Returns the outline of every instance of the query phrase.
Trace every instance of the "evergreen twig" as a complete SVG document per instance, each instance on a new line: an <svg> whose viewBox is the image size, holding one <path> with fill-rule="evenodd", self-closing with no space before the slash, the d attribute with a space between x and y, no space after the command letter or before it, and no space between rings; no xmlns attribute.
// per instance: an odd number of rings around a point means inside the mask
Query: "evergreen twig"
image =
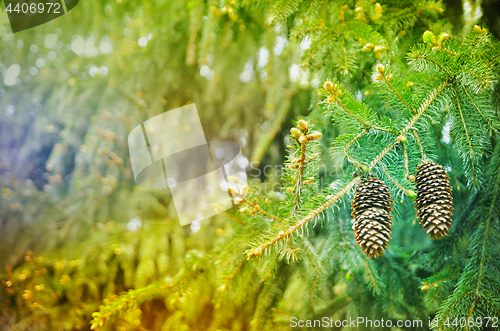
<svg viewBox="0 0 500 331"><path fill-rule="evenodd" d="M358 176L351 181L323 204L311 211L304 217L288 228L285 231L281 230L280 233L269 240L257 246L246 251L246 254L248 258L260 257L265 250L280 241L289 237L293 233L299 229L334 203L347 193L360 181L360 177ZM400 136L407 134L410 129L412 129L415 124L425 112L435 99L448 83L443 81L422 103L416 113L399 133ZM368 171L371 171L399 142L399 136L393 142L385 147L370 163Z"/></svg>

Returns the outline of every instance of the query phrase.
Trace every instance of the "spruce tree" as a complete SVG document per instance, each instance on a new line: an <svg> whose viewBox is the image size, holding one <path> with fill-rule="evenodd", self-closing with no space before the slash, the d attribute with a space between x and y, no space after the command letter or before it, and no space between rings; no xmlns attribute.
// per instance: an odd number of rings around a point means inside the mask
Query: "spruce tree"
<svg viewBox="0 0 500 331"><path fill-rule="evenodd" d="M4 80L0 90L0 181L3 193L0 202L0 328L14 330L290 330L292 317L302 320L365 318L372 320L421 320L404 329L487 330L500 315L500 195L499 99L500 43L480 24L455 34L441 1L273 1L154 1L82 2L69 13L41 27L17 34L4 33L0 47L3 77L14 64L21 68L16 85ZM171 197L163 190L142 188L134 184L125 137L135 126L160 113L193 102L197 103L207 137L237 141L250 160L248 186L232 192L234 207L210 219L184 228L179 225ZM375 329L364 324L356 329Z"/></svg>

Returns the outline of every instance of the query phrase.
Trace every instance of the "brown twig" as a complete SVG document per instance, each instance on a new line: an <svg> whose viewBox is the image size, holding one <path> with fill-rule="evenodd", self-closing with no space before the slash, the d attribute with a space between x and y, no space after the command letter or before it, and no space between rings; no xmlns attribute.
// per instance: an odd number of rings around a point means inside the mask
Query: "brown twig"
<svg viewBox="0 0 500 331"><path fill-rule="evenodd" d="M271 214L261 209L260 204L259 206L258 202L253 203L246 199L247 198L242 198L242 200L241 201L247 204L252 207L252 209L256 212L258 212L265 216L278 221L283 222L285 220L277 216Z"/></svg>
<svg viewBox="0 0 500 331"><path fill-rule="evenodd" d="M306 157L306 146L307 140L303 140L299 143L301 143L301 155L298 162L299 162L298 176L296 186L297 184L296 193L296 194L294 202L294 210L295 210L299 207L301 190L303 185L303 178L305 165Z"/></svg>
<svg viewBox="0 0 500 331"><path fill-rule="evenodd" d="M417 142L418 145L421 153L422 159L426 159L426 156L424 152L423 147L422 145L416 129L413 129L413 133Z"/></svg>

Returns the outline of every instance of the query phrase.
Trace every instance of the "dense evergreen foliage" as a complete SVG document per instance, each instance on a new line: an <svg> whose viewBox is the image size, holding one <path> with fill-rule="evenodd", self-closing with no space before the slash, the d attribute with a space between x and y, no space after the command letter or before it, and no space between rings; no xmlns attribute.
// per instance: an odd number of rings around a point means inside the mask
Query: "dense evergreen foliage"
<svg viewBox="0 0 500 331"><path fill-rule="evenodd" d="M365 318L378 320L422 320L422 325L403 329L485 330L486 317L500 318L500 190L499 100L500 44L484 26L467 24L462 28L447 21L445 6L438 0L396 1L242 0L116 1L81 1L71 12L47 24L19 33L1 35L0 136L0 330L289 330L291 316L301 320ZM230 140L238 142L249 159L249 185L234 194L234 208L202 222L180 227L169 192L135 186L128 153L127 135L135 126L158 114L195 101L208 140ZM379 258L368 258L356 244L351 219L355 188L372 174L388 185L393 201L391 242ZM418 222L415 209L417 167L427 160L442 165L450 178L454 207L450 235L431 241ZM475 322L460 327L460 318ZM359 324L359 330L375 329Z"/></svg>

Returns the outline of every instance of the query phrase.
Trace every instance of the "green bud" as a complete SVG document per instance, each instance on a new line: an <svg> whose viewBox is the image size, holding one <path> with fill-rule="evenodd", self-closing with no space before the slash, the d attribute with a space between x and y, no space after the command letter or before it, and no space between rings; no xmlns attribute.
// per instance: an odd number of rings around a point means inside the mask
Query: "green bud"
<svg viewBox="0 0 500 331"><path fill-rule="evenodd" d="M308 123L304 120L300 119L297 123L301 130L303 131L307 131L308 127Z"/></svg>
<svg viewBox="0 0 500 331"><path fill-rule="evenodd" d="M428 30L424 32L423 36L423 40L425 43L434 44L436 40L434 34L430 31Z"/></svg>
<svg viewBox="0 0 500 331"><path fill-rule="evenodd" d="M415 198L416 200L417 194L413 191L411 190L410 189L407 193L410 198L414 200Z"/></svg>
<svg viewBox="0 0 500 331"><path fill-rule="evenodd" d="M333 83L330 81L326 81L324 84L324 86L325 90L329 91L333 91Z"/></svg>
<svg viewBox="0 0 500 331"><path fill-rule="evenodd" d="M301 135L301 133L298 128L294 127L292 128L291 129L291 134L296 138L300 137Z"/></svg>
<svg viewBox="0 0 500 331"><path fill-rule="evenodd" d="M444 42L446 42L449 38L449 34L447 33L441 33L439 36L439 42L440 44L444 44Z"/></svg>

